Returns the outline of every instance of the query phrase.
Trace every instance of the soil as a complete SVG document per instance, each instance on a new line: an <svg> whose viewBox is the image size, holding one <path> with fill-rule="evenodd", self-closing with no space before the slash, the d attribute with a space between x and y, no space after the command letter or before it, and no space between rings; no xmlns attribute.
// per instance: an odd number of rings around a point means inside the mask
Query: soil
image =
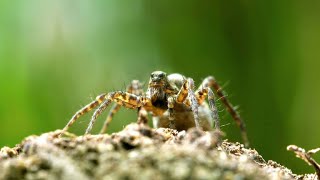
<svg viewBox="0 0 320 180"><path fill-rule="evenodd" d="M315 179L318 177L314 174L296 175L287 168L271 160L266 161L260 156L256 150L244 148L242 144L219 140L220 132L206 132L195 129L191 129L179 132L175 130L162 128L158 129L154 129L147 126L133 123L126 126L122 131L112 134L76 136L68 133L59 138L60 130L43 134L38 136L34 135L27 137L19 144L13 148L3 147L0 152L0 179L28 179L32 180L37 179L74 179L78 180L95 179L204 179Z"/></svg>

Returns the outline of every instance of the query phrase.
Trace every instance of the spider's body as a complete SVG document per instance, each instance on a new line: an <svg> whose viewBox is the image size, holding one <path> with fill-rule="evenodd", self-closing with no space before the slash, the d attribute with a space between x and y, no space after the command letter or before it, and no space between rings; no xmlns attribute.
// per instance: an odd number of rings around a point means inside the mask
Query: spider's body
<svg viewBox="0 0 320 180"><path fill-rule="evenodd" d="M168 104L168 96L173 96L177 94L182 87L187 78L182 75L177 73L166 76L160 71L156 71L151 75L149 83L149 87L146 94L146 97L151 99L152 105L148 108L145 109L153 114L153 126L156 128L162 127L167 128L171 128L172 126L179 131L188 129L196 126L194 114L190 106L183 103L174 103L172 119L174 120L174 126L171 122L167 104ZM213 118L211 115L211 112L206 102L204 102L198 106L198 119L200 127L204 130L212 130ZM158 78L162 81L160 86L156 86Z"/></svg>
<svg viewBox="0 0 320 180"><path fill-rule="evenodd" d="M107 107L111 102L115 102L115 104L111 109L106 121L100 133L104 133L113 116L120 108L122 106L133 109L138 109L138 123L146 123L148 120L147 115L150 114L153 116L153 124L155 128L161 127L172 128L179 130L186 130L192 127L196 127L205 130L211 130L212 128L213 120L215 123L215 128L220 130L218 113L215 104L215 99L213 91L210 89L213 87L217 94L240 128L242 132L242 136L246 144L248 144L247 136L244 125L240 117L231 104L226 98L221 89L221 88L212 76L206 78L195 92L193 90L194 87L193 80L180 74L171 74L167 76L165 72L160 71L156 71L151 74L146 93L143 92L141 83L137 80L133 80L127 88L126 92L118 91L108 93L97 96L96 100L87 105L76 113L67 124L64 129L65 132L80 116L98 106L99 107L94 113L85 134L89 134L97 118ZM209 103L204 100L207 98Z"/></svg>

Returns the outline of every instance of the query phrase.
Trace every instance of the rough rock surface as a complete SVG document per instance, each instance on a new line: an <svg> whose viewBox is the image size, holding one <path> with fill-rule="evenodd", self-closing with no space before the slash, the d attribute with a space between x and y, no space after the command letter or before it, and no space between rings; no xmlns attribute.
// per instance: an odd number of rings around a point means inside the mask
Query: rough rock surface
<svg viewBox="0 0 320 180"><path fill-rule="evenodd" d="M153 129L146 126L135 124L130 124L120 132L109 135L95 135L77 136L68 134L58 139L59 130L43 134L39 136L30 136L24 139L21 143L12 148L5 147L1 149L0 156L0 179L74 179L78 180L87 179L309 179L316 178L315 174L301 175L295 175L288 169L280 165L273 161L266 162L255 150L245 148L239 143L233 143L225 141L221 142L218 141L218 132L205 132L194 129L179 132L171 129Z"/></svg>

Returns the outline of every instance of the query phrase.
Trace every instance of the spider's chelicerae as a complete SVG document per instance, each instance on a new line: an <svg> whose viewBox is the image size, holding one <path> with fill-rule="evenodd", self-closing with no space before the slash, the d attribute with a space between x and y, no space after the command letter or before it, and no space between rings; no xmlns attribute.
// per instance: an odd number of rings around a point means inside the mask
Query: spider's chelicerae
<svg viewBox="0 0 320 180"><path fill-rule="evenodd" d="M109 113L107 118L100 133L104 133L112 119L113 115L123 106L127 108L138 109L138 123L147 123L148 119L147 117L149 113L152 115L154 128L162 127L180 130L186 130L192 127L196 127L205 130L211 130L214 122L216 129L220 130L218 111L215 105L215 94L211 88L213 88L220 99L237 124L240 128L243 140L246 145L248 145L248 141L244 123L235 109L224 94L221 87L212 76L205 78L197 90L193 92L194 84L192 79L176 73L168 75L164 72L160 71L156 71L151 73L146 93L142 89L142 84L137 80L133 80L126 90L127 91L117 91L98 95L95 100L78 111L75 114L64 128L62 132L66 132L71 125L82 115L99 106L93 114L90 123L86 130L85 134L89 134L97 118L107 107L110 103L115 102ZM206 101L207 97L208 104Z"/></svg>

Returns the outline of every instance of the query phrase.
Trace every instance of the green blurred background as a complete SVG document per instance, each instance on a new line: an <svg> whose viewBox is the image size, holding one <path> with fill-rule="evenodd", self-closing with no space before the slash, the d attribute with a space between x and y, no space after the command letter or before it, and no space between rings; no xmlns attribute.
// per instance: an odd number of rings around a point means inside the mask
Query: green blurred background
<svg viewBox="0 0 320 180"><path fill-rule="evenodd" d="M279 0L257 1L242 0L192 1L155 1L143 0L122 2L120 1L50 0L8 1L0 1L0 127L0 146L13 146L26 136L32 134L38 134L62 128L76 111L100 93L123 89L133 79L139 79L147 83L151 71L162 70L169 73L178 72L194 78L197 84L208 75L214 75L225 88L233 104L240 105L241 114L246 123L252 147L258 150L266 160L271 159L293 169L295 173L313 172L313 169L285 149L288 144L296 144L307 149L319 147L320 87L319 81L320 53L320 1ZM227 134L226 138L235 141L241 140L239 130L220 104L222 130ZM125 125L136 120L135 111L123 109L115 117L108 132L119 130ZM69 131L82 135L87 125L90 114L79 120ZM98 132L106 115L104 114L94 128L94 132Z"/></svg>

